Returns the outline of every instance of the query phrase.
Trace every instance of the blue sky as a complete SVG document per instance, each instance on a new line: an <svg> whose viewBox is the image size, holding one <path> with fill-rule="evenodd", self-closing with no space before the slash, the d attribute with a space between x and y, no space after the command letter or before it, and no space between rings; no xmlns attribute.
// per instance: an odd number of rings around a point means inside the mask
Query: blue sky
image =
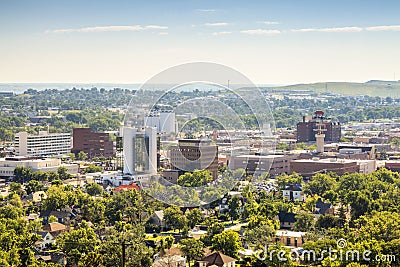
<svg viewBox="0 0 400 267"><path fill-rule="evenodd" d="M186 62L207 61L224 64L234 68L246 75L256 83L275 84L305 83L323 81L353 81L362 82L372 79L392 80L396 76L400 77L400 1L160 1L35 1L1 0L0 5L0 82L86 82L139 83L145 81L155 74L171 66Z"/></svg>

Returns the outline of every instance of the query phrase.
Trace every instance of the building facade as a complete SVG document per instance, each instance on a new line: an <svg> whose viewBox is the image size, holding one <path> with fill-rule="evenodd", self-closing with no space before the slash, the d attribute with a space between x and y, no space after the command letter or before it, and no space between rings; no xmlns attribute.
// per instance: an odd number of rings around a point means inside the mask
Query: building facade
<svg viewBox="0 0 400 267"><path fill-rule="evenodd" d="M313 159L303 159L295 160L291 161L291 172L295 172L304 177L311 177L318 173L334 172L339 175L343 175L345 173L356 173L360 172L360 165L356 161L350 160L330 158L322 159L315 158Z"/></svg>
<svg viewBox="0 0 400 267"><path fill-rule="evenodd" d="M229 164L229 168L233 170L241 168L245 170L247 175L258 176L268 171L272 178L285 173L288 174L290 173L290 161L296 159L298 155L290 154L286 154L284 155L240 155L232 157Z"/></svg>
<svg viewBox="0 0 400 267"><path fill-rule="evenodd" d="M176 120L175 113L172 111L161 111L159 112L154 112L145 118L145 125L151 127L156 127L158 133L167 133L167 134L176 132Z"/></svg>
<svg viewBox="0 0 400 267"><path fill-rule="evenodd" d="M206 170L210 171L215 180L218 176L218 146L212 144L210 140L181 139L183 140L178 140L178 145L169 147L169 151L170 161L173 169L180 170L187 172L192 172L195 170Z"/></svg>
<svg viewBox="0 0 400 267"><path fill-rule="evenodd" d="M48 172L52 171L57 173L57 169L61 166L67 167L67 172L71 174L77 174L79 170L79 166L76 164L61 164L61 160L56 158L32 158L21 156L16 157L12 157L0 158L0 177L10 177L14 176L14 169L17 167L23 167L30 168L33 172L37 171Z"/></svg>
<svg viewBox="0 0 400 267"><path fill-rule="evenodd" d="M98 157L102 156L107 158L111 157L115 155L114 145L112 140L110 140L109 133L102 133L94 132L89 128L73 128L73 145L72 152L77 153L81 151L85 152L89 158Z"/></svg>
<svg viewBox="0 0 400 267"><path fill-rule="evenodd" d="M324 113L321 111L316 111L311 119L309 116L303 116L303 121L298 123L297 124L297 142L316 142L316 137L315 137L317 125L318 123L322 123L326 129L325 133L325 141L330 142L339 142L341 137L341 127L340 122L332 122L331 120L324 117Z"/></svg>
<svg viewBox="0 0 400 267"><path fill-rule="evenodd" d="M39 135L33 135L26 132L20 132L16 134L15 139L14 146L15 144L16 155L21 156L47 157L67 154L71 152L71 135L68 133L49 133L46 131L39 131Z"/></svg>
<svg viewBox="0 0 400 267"><path fill-rule="evenodd" d="M126 174L139 174L137 173L156 174L157 172L157 135L155 127L144 127L140 128L128 127L123 127L122 130L123 145L124 165L123 172Z"/></svg>

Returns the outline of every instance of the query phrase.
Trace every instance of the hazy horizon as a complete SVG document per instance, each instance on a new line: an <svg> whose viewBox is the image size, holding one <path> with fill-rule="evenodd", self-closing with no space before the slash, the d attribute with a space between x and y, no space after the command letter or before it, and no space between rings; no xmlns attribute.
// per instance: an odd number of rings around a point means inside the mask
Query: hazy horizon
<svg viewBox="0 0 400 267"><path fill-rule="evenodd" d="M349 1L341 0L332 2L320 1L209 1L112 1L99 0L95 2L74 0L61 2L48 0L34 1L0 1L0 33L2 37L0 44L0 83L50 83L72 81L79 83L109 83L126 84L139 83L170 67L189 62L214 62L231 67L244 74L256 84L293 84L331 81L364 82L371 80L396 80L396 74L400 76L400 18L397 12L400 8L400 1Z"/></svg>

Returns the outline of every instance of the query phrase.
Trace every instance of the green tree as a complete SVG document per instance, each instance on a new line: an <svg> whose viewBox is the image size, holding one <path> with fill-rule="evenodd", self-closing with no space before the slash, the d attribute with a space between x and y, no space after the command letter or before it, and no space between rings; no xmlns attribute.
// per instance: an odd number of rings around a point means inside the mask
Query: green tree
<svg viewBox="0 0 400 267"><path fill-rule="evenodd" d="M314 219L315 219L314 215L307 213L309 212L302 211L302 212L297 213L295 217L296 221L293 226L293 230L298 231L303 231L307 232L308 231L312 231L314 227Z"/></svg>
<svg viewBox="0 0 400 267"><path fill-rule="evenodd" d="M83 161L87 159L88 158L87 154L83 151L79 151L77 158L79 160Z"/></svg>
<svg viewBox="0 0 400 267"><path fill-rule="evenodd" d="M196 208L193 209L189 211L185 214L187 219L188 225L191 229L192 228L196 225L202 222L204 219L203 215L200 209Z"/></svg>
<svg viewBox="0 0 400 267"><path fill-rule="evenodd" d="M125 267L135 267L139 266L144 267L151 267L153 263L152 257L154 253L152 249L147 246L145 242L145 233L143 225L134 225L122 223L118 223L116 223L115 227L108 230L103 241L99 247L98 253L104 256L104 266L111 267L119 266L121 264L122 254L122 243L127 244L125 248L126 250Z"/></svg>
<svg viewBox="0 0 400 267"><path fill-rule="evenodd" d="M101 267L105 266L103 264L104 260L103 255L101 255L95 252L91 251L86 255L80 258L78 265L78 267Z"/></svg>
<svg viewBox="0 0 400 267"><path fill-rule="evenodd" d="M22 185L19 183L11 182L9 186L10 186L10 191L17 194L21 196L22 194L23 196L24 190L22 189Z"/></svg>
<svg viewBox="0 0 400 267"><path fill-rule="evenodd" d="M164 218L165 224L173 229L178 229L179 231L182 230L187 223L186 219L179 207L173 206L171 206L164 210Z"/></svg>
<svg viewBox="0 0 400 267"><path fill-rule="evenodd" d="M195 170L193 173L187 172L179 177L178 178L177 183L182 186L189 187L198 187L202 186L207 183L211 182L213 179L211 173L207 170Z"/></svg>
<svg viewBox="0 0 400 267"><path fill-rule="evenodd" d="M310 190L313 194L316 194L321 196L326 192L331 189L335 190L335 189L337 185L336 180L333 178L328 174L317 174L312 177L311 181L308 182L304 189L306 190Z"/></svg>
<svg viewBox="0 0 400 267"><path fill-rule="evenodd" d="M93 229L91 228L82 227L78 229L67 232L63 234L57 238L57 244L61 251L63 251L67 256L67 261L69 266L75 266L85 257L82 255L86 255L96 252L97 247L100 243Z"/></svg>
<svg viewBox="0 0 400 267"><path fill-rule="evenodd" d="M86 169L85 167L85 172L88 173L92 173L101 172L103 170L102 167L94 165L95 164L90 164Z"/></svg>
<svg viewBox="0 0 400 267"><path fill-rule="evenodd" d="M62 166L61 166L57 169L57 173L59 177L59 179L64 180L72 178L72 175L68 173L68 171L66 167Z"/></svg>
<svg viewBox="0 0 400 267"><path fill-rule="evenodd" d="M36 180L31 180L25 185L25 189L27 193L28 194L33 193L38 191L43 190L44 187L43 184Z"/></svg>
<svg viewBox="0 0 400 267"><path fill-rule="evenodd" d="M92 196L96 196L102 194L103 190L103 187L101 185L92 182L85 185L86 190L88 194Z"/></svg>
<svg viewBox="0 0 400 267"><path fill-rule="evenodd" d="M233 196L228 202L228 213L231 219L232 223L233 223L234 220L238 219L239 213L239 209L241 205L241 204L240 200L238 196Z"/></svg>
<svg viewBox="0 0 400 267"><path fill-rule="evenodd" d="M212 238L212 249L217 251L221 251L223 254L236 258L238 258L238 252L241 247L240 239L238 233L232 230L228 230L216 235Z"/></svg>
<svg viewBox="0 0 400 267"><path fill-rule="evenodd" d="M190 265L191 261L195 259L202 258L204 255L204 249L203 251L204 245L202 241L192 238L188 239L182 239L179 245L180 250L184 253L184 255L187 259L189 266L190 267Z"/></svg>
<svg viewBox="0 0 400 267"><path fill-rule="evenodd" d="M48 218L48 222L51 223L53 223L58 221L57 217L56 217L52 215Z"/></svg>
<svg viewBox="0 0 400 267"><path fill-rule="evenodd" d="M258 248L261 248L267 245L272 239L276 232L277 227L278 228L276 224L275 224L270 220L263 220L263 222L258 224L258 225L248 229L245 232L245 238L249 243Z"/></svg>

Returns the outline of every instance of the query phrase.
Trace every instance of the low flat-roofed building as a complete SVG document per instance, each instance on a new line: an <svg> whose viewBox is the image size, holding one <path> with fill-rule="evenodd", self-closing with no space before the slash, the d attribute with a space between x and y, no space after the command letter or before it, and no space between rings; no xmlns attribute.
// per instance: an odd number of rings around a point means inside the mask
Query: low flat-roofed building
<svg viewBox="0 0 400 267"><path fill-rule="evenodd" d="M400 161L396 161L398 160L394 161L386 161L385 164L385 168L386 168L392 171L396 172L400 172Z"/></svg>
<svg viewBox="0 0 400 267"><path fill-rule="evenodd" d="M241 168L245 169L247 175L252 175L257 176L263 173L269 172L272 178L273 177L286 173L290 173L290 162L295 159L297 159L297 155L293 154L283 154L281 155L243 155L233 156L230 161L229 168L234 170Z"/></svg>
<svg viewBox="0 0 400 267"><path fill-rule="evenodd" d="M305 239L306 232L302 232L283 230L277 230L275 237L275 242L281 242L283 246L294 247L302 247L306 240Z"/></svg>
<svg viewBox="0 0 400 267"><path fill-rule="evenodd" d="M315 158L311 159L303 159L295 160L291 161L291 172L295 172L299 174L304 177L311 177L318 173L330 172L334 172L339 175L343 175L345 173L356 173L360 172L360 165L356 161L343 159L328 158L324 159Z"/></svg>
<svg viewBox="0 0 400 267"><path fill-rule="evenodd" d="M16 157L12 157L0 158L0 177L12 177L14 174L14 169L17 167L21 167L30 168L33 172L37 171L48 172L52 171L56 172L58 168L62 166L67 168L67 173L74 174L78 173L79 167L77 164L61 164L61 160L56 158L32 158L21 156Z"/></svg>

